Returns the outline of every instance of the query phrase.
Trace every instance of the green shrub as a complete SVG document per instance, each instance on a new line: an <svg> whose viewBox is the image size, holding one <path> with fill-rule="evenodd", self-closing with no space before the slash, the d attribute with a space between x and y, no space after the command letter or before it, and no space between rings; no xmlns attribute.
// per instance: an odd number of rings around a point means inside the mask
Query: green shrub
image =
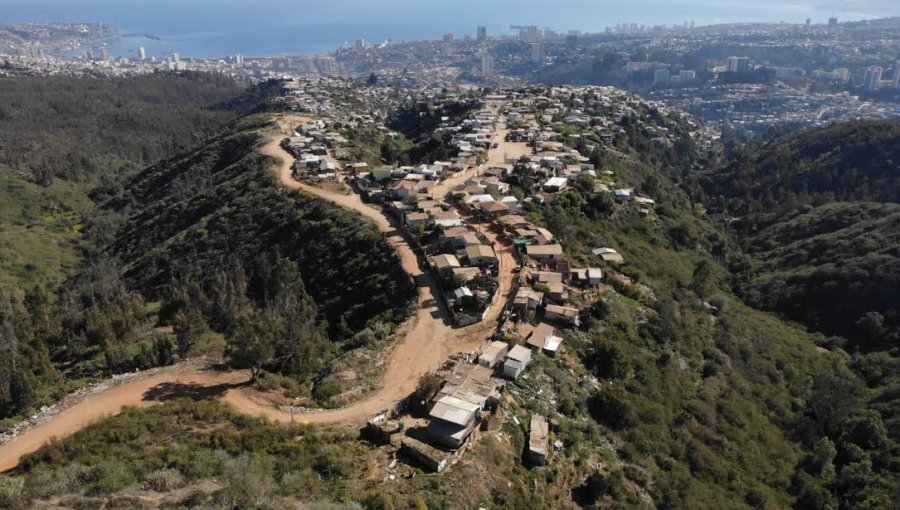
<svg viewBox="0 0 900 510"><path fill-rule="evenodd" d="M222 473L223 467L223 463L221 456L212 451L203 449L192 453L189 458L185 459L179 469L188 480L199 480L218 476Z"/></svg>
<svg viewBox="0 0 900 510"><path fill-rule="evenodd" d="M168 492L183 487L185 482L184 477L179 470L168 468L154 471L146 475L143 480L145 486L150 490L161 492Z"/></svg>
<svg viewBox="0 0 900 510"><path fill-rule="evenodd" d="M111 459L105 460L94 466L88 474L89 493L95 495L115 493L135 484L137 481L130 467L125 462Z"/></svg>
<svg viewBox="0 0 900 510"><path fill-rule="evenodd" d="M332 381L329 381L316 385L313 391L313 396L317 402L323 405L331 404L331 400L342 392L341 386L336 382Z"/></svg>
<svg viewBox="0 0 900 510"><path fill-rule="evenodd" d="M25 480L21 478L3 477L0 480L0 508L15 510L28 508L29 504L29 500L25 488Z"/></svg>

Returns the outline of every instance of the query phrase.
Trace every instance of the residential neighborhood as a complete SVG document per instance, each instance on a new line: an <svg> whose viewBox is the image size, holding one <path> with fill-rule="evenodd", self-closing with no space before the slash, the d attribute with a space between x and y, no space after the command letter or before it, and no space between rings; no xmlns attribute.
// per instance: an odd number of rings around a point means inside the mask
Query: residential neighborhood
<svg viewBox="0 0 900 510"><path fill-rule="evenodd" d="M469 105L464 115L442 117L434 129L443 136L445 159L392 164L381 161L354 159L352 154L361 154L358 129L388 140L402 136L382 123L377 115L351 114L328 102L328 87L301 82L287 82L280 102L309 116L281 145L294 156L293 177L336 193L358 194L362 200L393 218L435 282L456 329L481 323L490 315L497 318L497 329L473 351L461 352L434 373L438 381L434 391L412 407L388 409L370 419L362 435L389 447L424 469L440 472L456 462L481 433L490 432L492 418L503 414L507 387L524 377L537 357L565 357L565 333L581 326L582 309L598 291L636 283L616 269L627 261L613 246L592 247L590 266L574 260L551 230L529 219L534 208L547 207L571 189L608 197L609 206L632 211L651 222L656 199L629 182L617 183L615 171L596 163L596 151L615 151L622 118L641 115L643 105L604 87L562 87L479 97L450 91L429 99L430 104L455 104L462 101ZM546 421L538 415L531 419L530 462L539 466L551 455ZM666 130L647 124L641 128L652 132L659 144L670 143ZM304 106L310 96L316 97L316 111Z"/></svg>

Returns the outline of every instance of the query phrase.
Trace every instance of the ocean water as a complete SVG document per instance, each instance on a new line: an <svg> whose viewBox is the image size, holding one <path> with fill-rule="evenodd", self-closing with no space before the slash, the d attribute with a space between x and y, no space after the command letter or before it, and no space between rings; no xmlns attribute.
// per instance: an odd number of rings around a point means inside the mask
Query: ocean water
<svg viewBox="0 0 900 510"><path fill-rule="evenodd" d="M149 55L164 56L176 52L186 57L218 57L240 53L246 56L272 56L282 54L311 54L327 52L361 38L367 41L436 39L448 31L460 37L474 34L476 25L485 25L493 35L514 33L509 26L532 24L563 32L567 30L600 31L607 26L630 22L647 25L674 24L692 21L699 25L725 22L782 21L800 23L808 17L821 24L831 15L848 20L900 15L900 1L894 0L694 0L255 0L0 0L0 24L67 21L116 23L123 34L149 34L159 37L159 41L140 37L127 37L109 47L112 54L120 56L134 55L140 45L145 47Z"/></svg>

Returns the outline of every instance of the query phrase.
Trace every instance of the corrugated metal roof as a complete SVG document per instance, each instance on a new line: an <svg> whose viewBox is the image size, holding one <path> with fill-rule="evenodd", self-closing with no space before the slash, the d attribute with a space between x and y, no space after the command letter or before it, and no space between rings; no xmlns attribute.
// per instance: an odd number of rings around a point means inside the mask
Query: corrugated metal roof
<svg viewBox="0 0 900 510"><path fill-rule="evenodd" d="M479 406L477 405L452 396L443 396L435 404L430 413L430 417L463 426L475 419L475 413L479 410Z"/></svg>

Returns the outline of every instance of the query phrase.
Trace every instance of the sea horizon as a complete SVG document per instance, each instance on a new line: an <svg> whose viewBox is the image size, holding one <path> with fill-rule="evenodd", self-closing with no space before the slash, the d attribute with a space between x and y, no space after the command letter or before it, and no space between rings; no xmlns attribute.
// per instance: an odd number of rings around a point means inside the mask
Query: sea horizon
<svg viewBox="0 0 900 510"><path fill-rule="evenodd" d="M535 25L564 33L570 29L595 33L622 23L635 23L639 25L678 25L692 22L699 26L727 23L778 22L803 23L808 16L815 23L825 23L832 14L844 22L900 15L900 6L874 0L877 10L858 12L859 2L848 1L843 12L834 5L815 3L805 6L795 3L784 5L768 0L756 2L741 0L696 0L677 9L663 0L562 0L551 4L538 0L523 0L511 7L510 2L481 3L476 0L462 0L449 4L428 4L415 0L390 0L376 4L357 0L335 0L324 5L311 0L263 0L252 5L234 0L197 0L188 5L172 0L84 0L76 4L62 0L30 0L26 5L10 0L0 0L0 24L35 22L100 22L117 26L122 34L146 34L160 38L125 37L107 47L113 56L127 57L135 55L139 47L144 47L149 56L164 57L176 52L186 58L218 58L238 54L249 58L285 55L312 55L329 53L358 39L368 42L434 40L450 32L457 37L474 36L476 25L486 25L491 36L513 35L512 25Z"/></svg>

